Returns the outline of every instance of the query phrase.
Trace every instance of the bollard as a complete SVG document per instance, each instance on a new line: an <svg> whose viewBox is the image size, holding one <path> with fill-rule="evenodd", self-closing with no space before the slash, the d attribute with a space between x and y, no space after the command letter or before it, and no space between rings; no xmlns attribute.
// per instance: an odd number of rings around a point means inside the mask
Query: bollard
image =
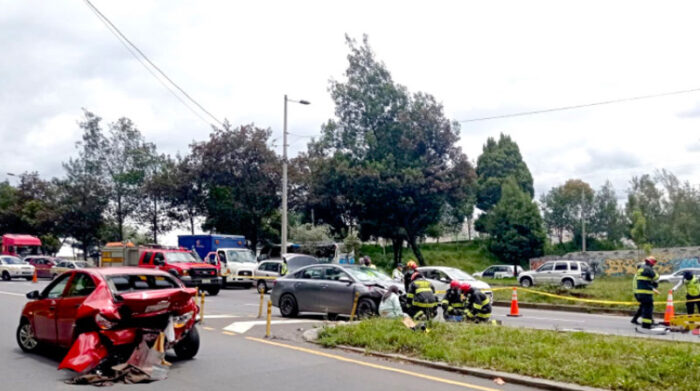
<svg viewBox="0 0 700 391"><path fill-rule="evenodd" d="M272 304L270 300L268 300L267 311L266 333L265 337L270 339L271 331L271 318L272 308Z"/></svg>
<svg viewBox="0 0 700 391"><path fill-rule="evenodd" d="M359 296L359 292L356 292L355 295L353 305L350 316L350 321L353 321L356 313Z"/></svg>
<svg viewBox="0 0 700 391"><path fill-rule="evenodd" d="M204 318L204 301L205 295L203 291L201 294L200 317L200 324L203 324Z"/></svg>
<svg viewBox="0 0 700 391"><path fill-rule="evenodd" d="M263 309L264 296L264 292L261 292L260 295L260 299L259 310L257 318L261 318L262 317Z"/></svg>

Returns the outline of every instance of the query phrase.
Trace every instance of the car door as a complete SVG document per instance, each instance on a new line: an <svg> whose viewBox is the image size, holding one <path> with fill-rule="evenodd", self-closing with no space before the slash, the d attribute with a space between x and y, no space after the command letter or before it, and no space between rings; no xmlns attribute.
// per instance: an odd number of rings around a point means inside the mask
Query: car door
<svg viewBox="0 0 700 391"><path fill-rule="evenodd" d="M554 262L547 262L541 266L537 269L536 273L532 273L535 280L535 283L540 284L546 284L550 283L551 279L551 275L553 271L554 266Z"/></svg>
<svg viewBox="0 0 700 391"><path fill-rule="evenodd" d="M496 272L496 267L494 266L490 266L492 267L489 267L485 270L484 270L482 274L482 278L494 278L495 270Z"/></svg>
<svg viewBox="0 0 700 391"><path fill-rule="evenodd" d="M63 297L58 301L56 313L56 323L57 341L59 345L69 348L73 341L74 333L76 322L76 316L78 308L84 301L88 295L94 291L96 285L92 277L86 273L78 272L73 274L73 278L68 282L68 286L64 293Z"/></svg>
<svg viewBox="0 0 700 391"><path fill-rule="evenodd" d="M34 331L39 340L55 343L57 339L56 314L58 304L62 297L72 274L64 274L53 281L45 288L41 295L41 299L38 300L33 314Z"/></svg>
<svg viewBox="0 0 700 391"><path fill-rule="evenodd" d="M322 286L325 282L323 279L323 267L319 266L309 267L299 272L299 277L294 283L293 290L296 297L298 306L300 311L318 312L322 312L320 303L319 302L319 297L321 297Z"/></svg>
<svg viewBox="0 0 700 391"><path fill-rule="evenodd" d="M355 284L355 280L348 274L339 267L335 266L326 266L324 272L324 282L321 293L323 296L320 301L322 305L327 306L324 312L338 314L350 314L354 300ZM347 281L340 281L342 279ZM349 284L347 280L351 281Z"/></svg>
<svg viewBox="0 0 700 391"><path fill-rule="evenodd" d="M47 259L37 259L35 263L35 266L37 277L50 277L50 269L52 265L52 264L51 260Z"/></svg>
<svg viewBox="0 0 700 391"><path fill-rule="evenodd" d="M568 261L557 261L554 266L553 270L550 275L548 282L550 284L559 284L564 276L568 273Z"/></svg>

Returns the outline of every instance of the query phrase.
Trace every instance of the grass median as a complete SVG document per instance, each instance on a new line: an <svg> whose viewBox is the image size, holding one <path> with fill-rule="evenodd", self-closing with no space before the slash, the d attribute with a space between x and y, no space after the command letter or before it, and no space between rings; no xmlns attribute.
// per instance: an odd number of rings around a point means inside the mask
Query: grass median
<svg viewBox="0 0 700 391"><path fill-rule="evenodd" d="M415 332L406 328L399 320L372 319L358 323L322 329L319 342L326 346L348 345L386 353L397 353L422 359L444 362L454 365L476 367L502 371L547 379L616 390L697 390L700 383L700 344L662 341L628 337L597 335L580 332L572 333L470 324L435 323L429 333Z"/></svg>
<svg viewBox="0 0 700 391"><path fill-rule="evenodd" d="M554 285L540 285L529 288L535 290L567 297L574 299L589 299L606 301L629 302L635 302L632 290L632 276L625 277L607 277L597 278L588 286L579 288L569 289ZM635 310L637 306L636 304L628 305L593 303L557 298L518 290L518 299L519 303L535 303L558 304L588 307L596 307ZM672 288L674 284L666 283L661 283L658 289L661 294L655 295L654 300L659 303L655 306L655 311L664 311L668 290ZM486 280L493 288L504 286L517 286L515 279L488 279ZM504 301L511 301L512 290L495 290L494 294L495 300ZM685 291L682 287L679 292L674 293L674 300L685 300ZM685 303L675 303L675 313L685 313Z"/></svg>

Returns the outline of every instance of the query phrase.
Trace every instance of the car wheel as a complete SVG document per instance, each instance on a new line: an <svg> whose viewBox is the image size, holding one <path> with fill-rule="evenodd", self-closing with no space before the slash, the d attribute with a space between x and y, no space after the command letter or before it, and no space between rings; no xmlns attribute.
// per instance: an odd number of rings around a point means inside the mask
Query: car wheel
<svg viewBox="0 0 700 391"><path fill-rule="evenodd" d="M528 288L532 286L533 284L532 279L528 277L525 277L520 280L520 285L523 287Z"/></svg>
<svg viewBox="0 0 700 391"><path fill-rule="evenodd" d="M208 288L206 290L209 295L211 296L215 296L219 293L221 288L218 286L214 287Z"/></svg>
<svg viewBox="0 0 700 391"><path fill-rule="evenodd" d="M2 274L2 280L7 281L11 280L11 276L10 275L7 271L3 271Z"/></svg>
<svg viewBox="0 0 700 391"><path fill-rule="evenodd" d="M174 350L176 354L179 359L191 359L197 354L199 347L200 342L198 333L197 329L194 325L192 328L183 339L174 346Z"/></svg>
<svg viewBox="0 0 700 391"><path fill-rule="evenodd" d="M279 305L280 312L283 317L293 317L297 316L298 312L298 308L296 300L292 294L286 294L280 298Z"/></svg>
<svg viewBox="0 0 700 391"><path fill-rule="evenodd" d="M267 293L268 289L267 288L266 282L263 280L259 280L257 283L257 291L262 294Z"/></svg>
<svg viewBox="0 0 700 391"><path fill-rule="evenodd" d="M227 278L226 276L222 276L221 279L221 284L222 288L225 288L227 285Z"/></svg>
<svg viewBox="0 0 700 391"><path fill-rule="evenodd" d="M17 341L21 349L25 352L31 352L36 351L39 346L39 342L36 338L30 322L23 318L18 327L16 335Z"/></svg>
<svg viewBox="0 0 700 391"><path fill-rule="evenodd" d="M377 308L376 303L372 300L368 298L362 298L358 303L356 311L358 319L366 319L371 317L377 315Z"/></svg>
<svg viewBox="0 0 700 391"><path fill-rule="evenodd" d="M574 283L573 280L569 279L564 279L562 282L562 286L566 289L571 289L574 287Z"/></svg>
<svg viewBox="0 0 700 391"><path fill-rule="evenodd" d="M33 279L33 277L26 277L25 279L28 281L32 281Z"/></svg>

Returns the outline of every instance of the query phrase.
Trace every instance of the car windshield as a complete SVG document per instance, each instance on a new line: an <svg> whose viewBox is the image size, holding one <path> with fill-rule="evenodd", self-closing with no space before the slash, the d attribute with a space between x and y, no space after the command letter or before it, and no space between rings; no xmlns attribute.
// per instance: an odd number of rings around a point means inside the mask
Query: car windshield
<svg viewBox="0 0 700 391"><path fill-rule="evenodd" d="M459 281L467 280L471 280L469 281L476 280L471 275L458 269L452 268L450 268L446 270L450 277L455 280L461 280Z"/></svg>
<svg viewBox="0 0 700 391"><path fill-rule="evenodd" d="M3 257L2 259L4 264L13 265L20 265L25 263L18 258L16 257Z"/></svg>
<svg viewBox="0 0 700 391"><path fill-rule="evenodd" d="M165 256L168 263L195 263L200 262L192 256L189 252L165 252Z"/></svg>
<svg viewBox="0 0 700 391"><path fill-rule="evenodd" d="M121 293L140 290L149 290L166 289L179 288L179 284L170 277L168 276L162 276L130 274L131 275L111 275L106 277L107 283L110 289L114 293Z"/></svg>
<svg viewBox="0 0 700 391"><path fill-rule="evenodd" d="M245 250L227 250L226 255L227 261L231 262L250 263L255 263L257 262L254 255L252 251L247 249Z"/></svg>
<svg viewBox="0 0 700 391"><path fill-rule="evenodd" d="M364 283L379 282L386 282L393 281L390 277L382 272L372 268L364 267L356 268L351 267L344 269L356 279Z"/></svg>

